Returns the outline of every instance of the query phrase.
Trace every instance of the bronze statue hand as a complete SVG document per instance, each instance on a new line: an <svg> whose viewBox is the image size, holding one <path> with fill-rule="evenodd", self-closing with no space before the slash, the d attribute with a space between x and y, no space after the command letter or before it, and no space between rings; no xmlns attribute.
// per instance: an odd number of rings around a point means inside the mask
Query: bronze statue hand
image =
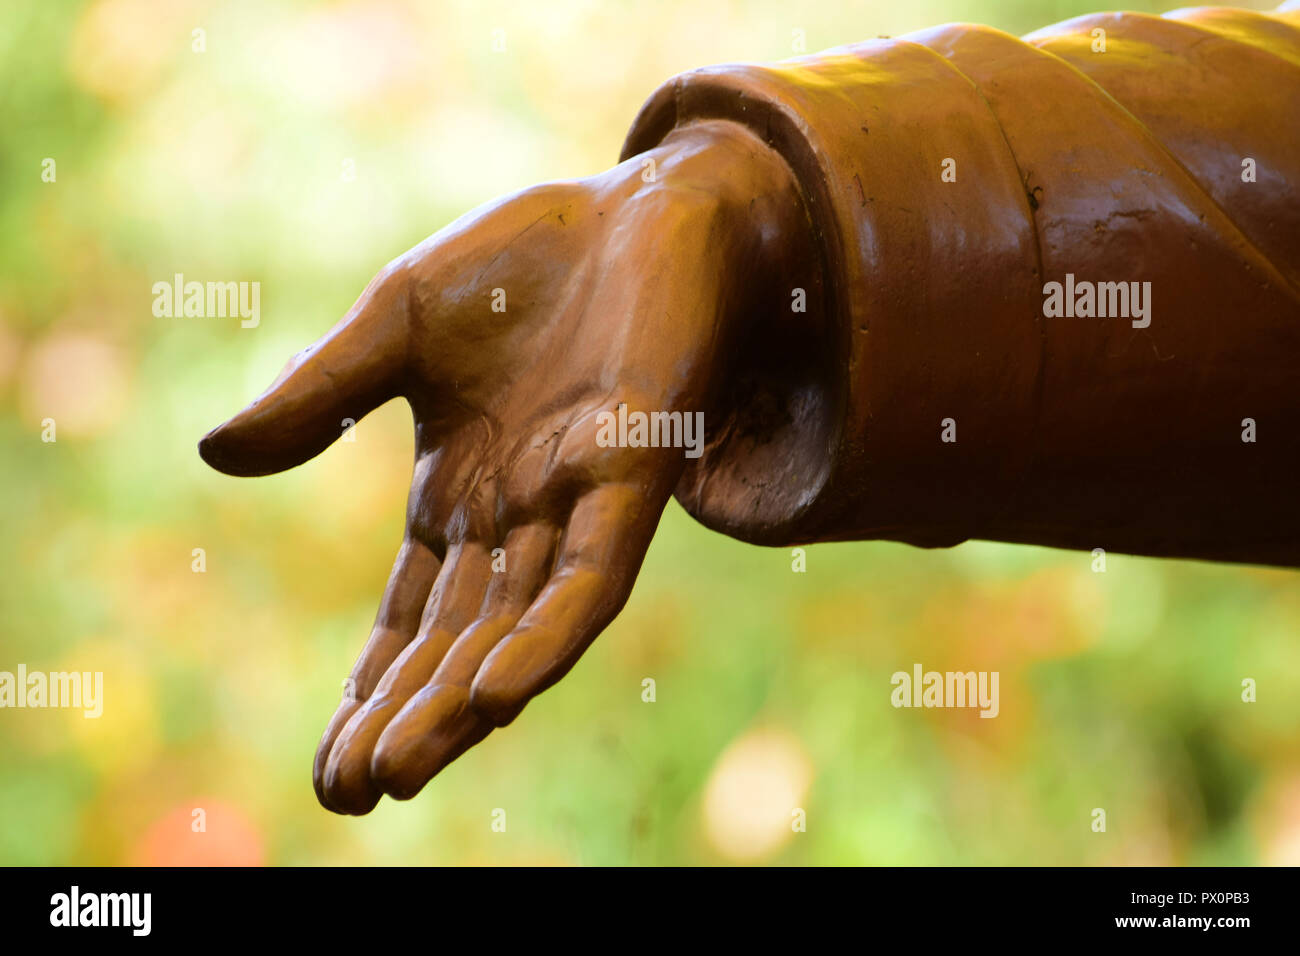
<svg viewBox="0 0 1300 956"><path fill-rule="evenodd" d="M1019 40L990 29L957 24L775 64L715 66L673 78L648 100L627 138L622 166L587 180L536 187L455 223L388 267L323 343L297 357L264 397L203 440L204 459L230 474L267 474L307 461L383 400L406 396L416 417L416 465L404 541L371 637L318 751L315 778L320 801L339 812L366 813L383 792L404 798L564 674L624 603L669 494L708 527L763 545L880 538L944 547L970 538L1300 567L1299 447L1300 259L1295 125L1279 121L1300 96L1300 15L1212 9L1079 18ZM703 447L607 447L601 419L623 407L631 414L705 415ZM1095 55L1099 33L1127 52Z"/></svg>
<svg viewBox="0 0 1300 956"><path fill-rule="evenodd" d="M394 396L406 397L415 416L416 454L405 533L376 621L317 751L313 778L320 802L338 813L366 814L384 792L404 800L490 731L513 720L528 700L559 680L625 603L661 513L688 461L682 447L611 447L597 440L602 412L626 411L713 414L737 320L789 297L775 290L790 267L789 238L806 225L789 169L761 141L731 123L703 123L670 135L660 147L591 179L537 186L460 219L384 268L334 330L294 358L266 393L202 440L199 451L211 466L232 475L264 475L296 466L319 453L370 410Z"/></svg>

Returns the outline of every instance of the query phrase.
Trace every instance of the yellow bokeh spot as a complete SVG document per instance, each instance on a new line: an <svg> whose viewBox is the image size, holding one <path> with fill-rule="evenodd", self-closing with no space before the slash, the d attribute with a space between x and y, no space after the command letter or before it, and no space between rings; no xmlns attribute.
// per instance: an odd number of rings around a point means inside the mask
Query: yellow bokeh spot
<svg viewBox="0 0 1300 956"><path fill-rule="evenodd" d="M70 709L63 711L69 726L71 739L86 762L110 779L128 774L152 759L158 748L158 714L149 663L138 650L116 641L86 642L55 666L55 670L102 673L102 714L97 717L87 717L83 709Z"/></svg>
<svg viewBox="0 0 1300 956"><path fill-rule="evenodd" d="M702 809L704 832L709 843L720 855L737 862L757 862L772 855L793 837L813 773L812 764L799 740L784 730L762 729L747 733L730 745L717 760L705 789Z"/></svg>

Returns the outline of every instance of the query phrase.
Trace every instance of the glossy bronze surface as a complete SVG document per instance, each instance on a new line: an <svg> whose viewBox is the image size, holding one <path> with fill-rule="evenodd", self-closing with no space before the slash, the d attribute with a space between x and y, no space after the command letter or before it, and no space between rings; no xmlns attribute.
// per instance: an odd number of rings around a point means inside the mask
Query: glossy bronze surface
<svg viewBox="0 0 1300 956"><path fill-rule="evenodd" d="M564 675L623 605L670 494L707 526L766 545L868 537L944 546L972 538L1300 566L1300 388L1300 11L1268 15L1222 10L1080 18L1019 40L982 27L950 26L767 66L719 66L679 76L651 97L630 132L621 165L589 179L541 185L466 215L387 266L324 339L295 357L265 395L201 441L203 459L229 475L269 475L311 459L375 406L402 395L416 418L416 458L405 536L372 632L317 753L314 777L321 804L342 813L367 813L384 793L403 799ZM1108 316L1076 314L1073 291L1090 283L1111 296ZM1049 284L1071 290L1069 316L1050 312ZM1119 283L1135 292L1127 312L1115 314Z"/></svg>

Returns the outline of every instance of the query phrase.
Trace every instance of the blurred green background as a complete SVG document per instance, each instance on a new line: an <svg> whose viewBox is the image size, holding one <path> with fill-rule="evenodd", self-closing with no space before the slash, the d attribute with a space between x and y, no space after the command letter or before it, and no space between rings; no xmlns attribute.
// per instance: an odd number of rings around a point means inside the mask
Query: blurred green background
<svg viewBox="0 0 1300 956"><path fill-rule="evenodd" d="M1093 573L1091 555L978 543L933 553L884 542L810 547L805 574L792 573L790 551L753 548L706 531L671 504L629 605L568 678L407 803L384 802L367 819L338 818L318 808L309 782L313 749L367 633L400 536L413 440L404 404L383 407L314 463L272 479L232 480L201 464L195 441L266 386L289 356L331 326L382 264L476 204L537 181L591 174L612 164L639 103L670 74L712 62L787 58L797 29L811 50L956 20L982 21L1017 34L1093 9L1093 2L535 2L201 2L194 0L17 1L0 5L0 670L103 670L106 708L98 721L74 711L0 710L0 863L465 863L1300 864L1300 592L1292 572L1109 556L1106 574ZM924 667L1001 672L1001 716L890 707L891 673ZM260 281L262 322L247 330L236 319L154 318L151 287L178 272L195 279ZM1258 703L1241 702L1241 679L1258 681ZM791 807L807 811L807 832L792 832ZM207 832L191 832L193 808L206 810ZM1107 810L1107 832L1090 829L1095 807ZM657 681L656 702L641 701L643 678ZM57 422L57 442L40 440L44 418ZM495 808L507 810L506 833L491 830ZM56 160L56 182L41 181L44 158ZM205 549L206 572L192 570L194 548Z"/></svg>

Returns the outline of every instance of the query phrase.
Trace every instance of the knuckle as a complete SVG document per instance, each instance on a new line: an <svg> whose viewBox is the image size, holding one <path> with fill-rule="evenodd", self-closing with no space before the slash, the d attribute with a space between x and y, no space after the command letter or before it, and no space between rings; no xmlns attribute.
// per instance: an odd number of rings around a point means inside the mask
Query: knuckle
<svg viewBox="0 0 1300 956"><path fill-rule="evenodd" d="M481 716L497 727L506 726L517 717L525 702L517 691L502 686L489 676L481 674L473 683L470 693L470 706Z"/></svg>

